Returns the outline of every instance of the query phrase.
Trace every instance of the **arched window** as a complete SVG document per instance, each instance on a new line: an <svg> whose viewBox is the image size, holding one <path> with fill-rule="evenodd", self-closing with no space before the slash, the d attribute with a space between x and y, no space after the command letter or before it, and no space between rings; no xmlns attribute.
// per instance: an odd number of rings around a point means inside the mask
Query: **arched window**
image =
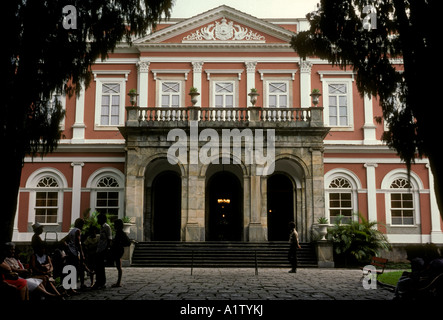
<svg viewBox="0 0 443 320"><path fill-rule="evenodd" d="M58 169L47 167L38 169L30 175L26 183L26 187L30 192L28 218L28 222L32 224L36 222L43 224L58 224L62 222L63 212L63 197L64 191L67 187L67 181L63 174Z"/></svg>
<svg viewBox="0 0 443 320"><path fill-rule="evenodd" d="M393 189L390 195L391 211L391 225L414 225L414 197L411 191L412 185L407 179L403 178L399 178L391 182L390 189Z"/></svg>
<svg viewBox="0 0 443 320"><path fill-rule="evenodd" d="M394 227L411 226L415 226L420 224L420 198L419 194L421 190L424 190L423 184L418 175L411 171L409 176L406 169L395 169L388 173L384 178L381 185L382 189L385 193L386 219L387 224Z"/></svg>
<svg viewBox="0 0 443 320"><path fill-rule="evenodd" d="M120 206L119 195L119 191L115 189L120 187L118 182L114 177L110 176L104 176L97 181L96 188L96 202L95 209L97 212L109 214L111 222L119 217L118 216Z"/></svg>
<svg viewBox="0 0 443 320"><path fill-rule="evenodd" d="M59 203L58 199L59 195L59 184L53 177L49 176L45 176L39 180L36 186L37 190L35 196L35 222L46 224L51 223L57 223L57 219L59 207Z"/></svg>
<svg viewBox="0 0 443 320"><path fill-rule="evenodd" d="M87 186L91 191L90 206L93 211L108 214L111 221L115 220L123 215L124 193L124 176L122 172L114 168L101 168L92 174L87 182Z"/></svg>
<svg viewBox="0 0 443 320"><path fill-rule="evenodd" d="M333 223L339 222L344 223L350 223L352 219L353 210L352 191L352 186L348 179L342 177L338 177L331 181L328 187L329 191L329 210L330 222Z"/></svg>
<svg viewBox="0 0 443 320"><path fill-rule="evenodd" d="M353 172L345 168L337 168L331 170L325 174L324 187L325 185L325 202L326 216L329 220L330 223L349 223L358 217L354 214L359 211L358 206L358 192L362 189L359 177Z"/></svg>

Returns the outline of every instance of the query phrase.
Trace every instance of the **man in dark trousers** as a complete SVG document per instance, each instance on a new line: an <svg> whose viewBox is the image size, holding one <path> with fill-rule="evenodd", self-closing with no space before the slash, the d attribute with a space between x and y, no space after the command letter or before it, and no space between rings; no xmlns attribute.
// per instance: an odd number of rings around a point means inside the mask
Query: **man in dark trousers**
<svg viewBox="0 0 443 320"><path fill-rule="evenodd" d="M290 222L289 224L290 234L289 239L290 247L289 251L288 258L291 264L292 268L289 272L290 273L296 273L297 265L297 249L301 248L299 243L299 239L298 234L296 230L296 226L294 222Z"/></svg>
<svg viewBox="0 0 443 320"><path fill-rule="evenodd" d="M106 222L107 219L105 214L101 213L97 217L97 223L101 226L100 233L100 237L98 243L96 255L96 282L93 286L93 289L100 289L105 288L106 281L105 266L105 261L107 253L110 248L112 237L112 232L110 226Z"/></svg>

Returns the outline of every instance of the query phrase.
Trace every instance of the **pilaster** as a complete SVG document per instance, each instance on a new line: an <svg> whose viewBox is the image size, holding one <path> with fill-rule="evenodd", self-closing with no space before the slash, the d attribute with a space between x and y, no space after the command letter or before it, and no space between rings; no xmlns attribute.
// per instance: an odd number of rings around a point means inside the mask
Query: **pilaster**
<svg viewBox="0 0 443 320"><path fill-rule="evenodd" d="M72 162L71 165L73 168L72 194L71 217L71 221L72 225L74 223L76 219L80 217L81 190L82 172L82 168L85 164L82 162Z"/></svg>
<svg viewBox="0 0 443 320"><path fill-rule="evenodd" d="M138 106L143 107L147 107L148 105L148 82L149 68L150 62L145 60L141 60L137 62L137 75L138 79L137 84L137 91L139 95L138 97L139 101L138 102Z"/></svg>
<svg viewBox="0 0 443 320"><path fill-rule="evenodd" d="M302 108L306 108L311 106L311 96L310 98L311 90L311 74L312 62L304 60L301 60L299 64L300 66L300 104Z"/></svg>
<svg viewBox="0 0 443 320"><path fill-rule="evenodd" d="M193 87L197 89L197 92L202 93L202 71L204 62L202 61L195 61L197 62L192 62L193 70ZM196 102L195 106L201 106L201 95L197 97L197 102Z"/></svg>
<svg viewBox="0 0 443 320"><path fill-rule="evenodd" d="M368 220L371 221L377 221L377 208L376 203L377 205L376 192L376 179L375 170L378 166L378 164L374 163L365 163L364 166L366 168L367 186L368 211Z"/></svg>

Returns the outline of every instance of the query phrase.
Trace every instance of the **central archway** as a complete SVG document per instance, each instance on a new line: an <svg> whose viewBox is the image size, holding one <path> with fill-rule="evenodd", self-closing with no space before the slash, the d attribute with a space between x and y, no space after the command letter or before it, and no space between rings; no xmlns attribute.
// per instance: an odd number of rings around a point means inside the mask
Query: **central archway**
<svg viewBox="0 0 443 320"><path fill-rule="evenodd" d="M207 241L241 241L243 230L243 194L241 184L238 178L233 173L226 171L222 171L214 174L208 179L206 190L206 201L207 205L206 216L206 233L205 237Z"/></svg>
<svg viewBox="0 0 443 320"><path fill-rule="evenodd" d="M153 217L151 235L153 241L180 241L181 219L181 178L176 172L170 171L166 171L157 175L153 181L152 188L152 209Z"/></svg>
<svg viewBox="0 0 443 320"><path fill-rule="evenodd" d="M267 183L267 197L268 229L268 241L287 241L289 232L288 226L290 221L294 221L294 201L295 197L294 193L295 188L293 183L289 177L282 173L278 173L269 177Z"/></svg>

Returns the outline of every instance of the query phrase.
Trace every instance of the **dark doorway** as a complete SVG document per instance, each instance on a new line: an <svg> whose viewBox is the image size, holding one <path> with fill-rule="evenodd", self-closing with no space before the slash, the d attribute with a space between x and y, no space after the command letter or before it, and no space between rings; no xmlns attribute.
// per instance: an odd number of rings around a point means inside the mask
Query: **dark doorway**
<svg viewBox="0 0 443 320"><path fill-rule="evenodd" d="M180 241L181 217L181 177L176 173L171 171L167 171L159 174L154 180L152 186L152 206L153 210L152 237L153 241Z"/></svg>
<svg viewBox="0 0 443 320"><path fill-rule="evenodd" d="M288 241L289 230L288 225L290 221L294 221L294 188L293 183L285 174L275 174L267 179L267 198L268 230L268 241Z"/></svg>
<svg viewBox="0 0 443 320"><path fill-rule="evenodd" d="M215 174L209 179L206 192L208 209L206 213L206 241L240 241L242 238L243 225L242 202L242 190L240 182L236 176L232 173L223 171Z"/></svg>

